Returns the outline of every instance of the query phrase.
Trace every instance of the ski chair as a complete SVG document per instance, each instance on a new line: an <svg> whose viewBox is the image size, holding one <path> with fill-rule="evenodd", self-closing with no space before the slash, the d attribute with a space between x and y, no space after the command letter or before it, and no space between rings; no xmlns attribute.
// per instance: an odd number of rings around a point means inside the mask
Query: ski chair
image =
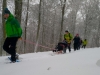
<svg viewBox="0 0 100 75"><path fill-rule="evenodd" d="M53 52L57 52L58 54L63 53L63 49L65 48L67 44L64 42L59 42L56 46L54 50L53 51Z"/></svg>

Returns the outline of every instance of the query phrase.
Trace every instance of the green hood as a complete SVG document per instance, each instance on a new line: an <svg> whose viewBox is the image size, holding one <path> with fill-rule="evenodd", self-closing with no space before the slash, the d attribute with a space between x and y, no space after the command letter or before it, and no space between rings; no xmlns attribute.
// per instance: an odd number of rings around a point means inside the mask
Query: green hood
<svg viewBox="0 0 100 75"><path fill-rule="evenodd" d="M5 28L7 36L8 37L21 37L22 33L22 30L19 23L14 17L12 14L10 14L6 21L6 24Z"/></svg>

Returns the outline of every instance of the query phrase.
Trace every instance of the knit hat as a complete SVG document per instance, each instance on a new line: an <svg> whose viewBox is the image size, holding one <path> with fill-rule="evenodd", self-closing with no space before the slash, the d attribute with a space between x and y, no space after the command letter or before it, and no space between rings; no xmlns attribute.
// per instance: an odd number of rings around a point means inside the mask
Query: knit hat
<svg viewBox="0 0 100 75"><path fill-rule="evenodd" d="M79 36L79 34L76 34L76 36Z"/></svg>
<svg viewBox="0 0 100 75"><path fill-rule="evenodd" d="M67 32L68 32L68 30L64 31Z"/></svg>
<svg viewBox="0 0 100 75"><path fill-rule="evenodd" d="M9 12L8 8L5 8L4 10L4 14L10 14L10 10Z"/></svg>

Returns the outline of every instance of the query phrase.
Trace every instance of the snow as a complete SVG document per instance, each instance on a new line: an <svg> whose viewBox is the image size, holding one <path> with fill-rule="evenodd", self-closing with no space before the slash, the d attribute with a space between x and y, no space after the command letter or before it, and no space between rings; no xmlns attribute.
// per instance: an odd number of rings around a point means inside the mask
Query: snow
<svg viewBox="0 0 100 75"><path fill-rule="evenodd" d="M20 55L20 57L22 61L20 62L12 63L8 63L6 62L11 62L6 58L9 56L4 56L0 57L0 75L100 75L100 48L90 48L86 49L82 49L74 52L73 50L70 54L67 50L67 53L65 54L54 54L50 51L46 52L42 52L34 53L24 54Z"/></svg>

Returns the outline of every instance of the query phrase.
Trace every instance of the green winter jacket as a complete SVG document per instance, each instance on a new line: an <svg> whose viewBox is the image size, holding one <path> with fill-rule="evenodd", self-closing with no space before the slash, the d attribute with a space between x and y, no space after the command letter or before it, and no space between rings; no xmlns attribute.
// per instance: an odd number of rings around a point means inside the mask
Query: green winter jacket
<svg viewBox="0 0 100 75"><path fill-rule="evenodd" d="M6 21L6 25L5 28L7 36L8 37L21 37L22 33L22 30L18 21L17 22L17 18L16 20L12 14L10 14Z"/></svg>

